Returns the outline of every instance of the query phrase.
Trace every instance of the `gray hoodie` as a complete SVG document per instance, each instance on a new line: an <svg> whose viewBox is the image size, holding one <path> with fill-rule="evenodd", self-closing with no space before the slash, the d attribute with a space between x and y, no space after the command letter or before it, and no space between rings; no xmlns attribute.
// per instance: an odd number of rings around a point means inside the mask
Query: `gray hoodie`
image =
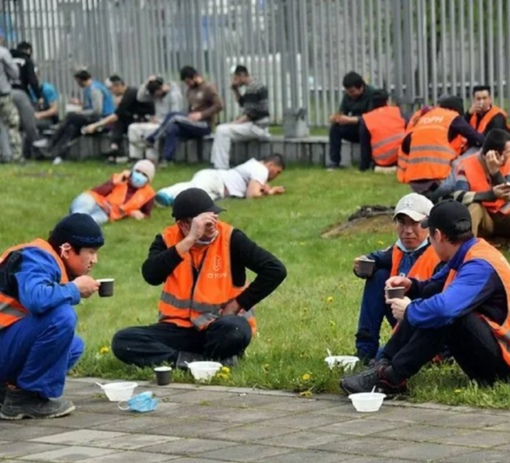
<svg viewBox="0 0 510 463"><path fill-rule="evenodd" d="M0 95L5 94L10 94L11 90L11 86L10 81L19 78L19 69L13 60L11 54L7 48L0 45Z"/></svg>
<svg viewBox="0 0 510 463"><path fill-rule="evenodd" d="M153 102L155 107L155 118L160 123L169 112L179 112L183 110L183 99L181 91L178 85L173 82L169 82L166 84L170 87L170 91L162 98L155 98L149 94L146 88L147 81L139 87L137 94L137 100L141 102Z"/></svg>

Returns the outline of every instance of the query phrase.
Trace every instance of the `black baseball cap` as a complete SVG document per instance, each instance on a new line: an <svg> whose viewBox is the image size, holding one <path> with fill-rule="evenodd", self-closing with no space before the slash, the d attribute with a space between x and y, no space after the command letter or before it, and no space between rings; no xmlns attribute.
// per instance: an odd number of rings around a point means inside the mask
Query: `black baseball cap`
<svg viewBox="0 0 510 463"><path fill-rule="evenodd" d="M421 222L421 227L425 229L431 227L437 229L446 234L451 236L455 236L468 231L472 229L472 220L468 209L466 206L459 202L451 200L446 200L437 204L432 208L428 217Z"/></svg>
<svg viewBox="0 0 510 463"><path fill-rule="evenodd" d="M208 212L219 213L226 210L215 204L209 195L203 190L199 188L190 188L183 191L176 196L173 205L172 216L177 220L188 218L193 218L204 212Z"/></svg>

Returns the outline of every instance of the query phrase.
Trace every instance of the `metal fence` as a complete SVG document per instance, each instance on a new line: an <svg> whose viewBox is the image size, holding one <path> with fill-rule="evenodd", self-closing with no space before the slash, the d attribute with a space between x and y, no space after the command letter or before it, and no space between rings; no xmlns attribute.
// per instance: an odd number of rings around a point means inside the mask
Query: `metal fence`
<svg viewBox="0 0 510 463"><path fill-rule="evenodd" d="M409 103L418 98L433 104L442 93L449 93L469 97L473 84L491 85L497 103L505 107L510 100L510 87L506 82L510 69L510 32L510 8L508 0L1 0L0 24L11 47L23 39L32 42L41 77L54 83L63 97L62 103L79 92L72 79L72 71L81 66L87 67L97 79L105 79L110 73L119 73L130 84L140 84L148 74L158 74L177 81L180 66L191 64L217 84L227 103L222 120L235 118L237 110L230 91L230 68L236 64L245 64L255 76L269 86L272 121L280 124L287 109L307 108L310 126L326 126L331 113L337 109L342 93L342 77L347 71L356 70L372 85L387 88L398 102Z"/></svg>

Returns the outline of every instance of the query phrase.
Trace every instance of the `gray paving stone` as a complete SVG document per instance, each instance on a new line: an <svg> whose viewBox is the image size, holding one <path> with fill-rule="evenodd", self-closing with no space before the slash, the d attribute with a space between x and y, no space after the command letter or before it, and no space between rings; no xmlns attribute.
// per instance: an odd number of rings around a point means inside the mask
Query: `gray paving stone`
<svg viewBox="0 0 510 463"><path fill-rule="evenodd" d="M264 444L287 447L305 449L313 449L333 441L337 442L349 438L346 436L341 436L331 433L320 433L315 430L311 431L302 431L266 439L264 440Z"/></svg>
<svg viewBox="0 0 510 463"><path fill-rule="evenodd" d="M23 442L22 444L19 442L12 443L4 445L0 445L0 461L3 462L4 458L19 458L25 456L30 456L31 454L60 449L61 446L47 444L41 443L35 443Z"/></svg>
<svg viewBox="0 0 510 463"><path fill-rule="evenodd" d="M342 421L317 428L314 430L318 432L353 435L364 436L382 432L392 431L392 434L399 433L399 429L406 425L391 421L384 421L380 419L372 419L368 417L364 419Z"/></svg>
<svg viewBox="0 0 510 463"><path fill-rule="evenodd" d="M444 445L432 443L419 443L411 445L402 446L401 442L396 441L393 449L389 450L382 450L380 453L381 456L388 457L404 458L421 461L434 461L440 459L448 459L462 455L472 452L470 448L451 445Z"/></svg>
<svg viewBox="0 0 510 463"><path fill-rule="evenodd" d="M213 403L217 401L227 401L236 398L237 394L233 393L215 391L205 390L200 389L195 391L190 391L183 393L181 392L178 397L179 397L179 403L197 404L201 402L206 402Z"/></svg>
<svg viewBox="0 0 510 463"><path fill-rule="evenodd" d="M332 415L325 415L317 413L312 415L308 413L301 413L274 419L267 421L267 425L288 428L286 427L297 429L310 429L322 427L326 427L331 424L338 423L339 419Z"/></svg>
<svg viewBox="0 0 510 463"><path fill-rule="evenodd" d="M40 442L54 444L77 445L87 445L92 443L95 441L109 440L118 437L124 437L129 435L127 434L118 432L98 431L96 430L82 429L80 430L75 430L43 437L32 439L32 442Z"/></svg>
<svg viewBox="0 0 510 463"><path fill-rule="evenodd" d="M438 426L417 424L400 424L405 428L400 428L390 433L392 437L398 436L399 441L400 440L419 442L436 442L438 438L452 436L457 436L467 431L457 428L450 428L442 426ZM387 437L389 433L383 431L372 435L375 437ZM392 421L388 424L396 424L396 422Z"/></svg>
<svg viewBox="0 0 510 463"><path fill-rule="evenodd" d="M167 419L164 426L160 426L146 430L147 433L151 434L172 436L181 437L207 437L219 431L219 437L220 439L224 438L225 432L227 429L230 436L230 429L236 426L228 423L201 419L202 420L191 420Z"/></svg>
<svg viewBox="0 0 510 463"><path fill-rule="evenodd" d="M94 441L90 445L103 448L109 448L123 450L135 450L143 448L146 452L146 447L171 442L179 439L178 437L144 434L127 434L127 435L111 439Z"/></svg>
<svg viewBox="0 0 510 463"><path fill-rule="evenodd" d="M160 453L166 453L178 455L191 455L228 447L238 445L238 443L220 440L188 438L179 438L172 441L144 448L144 451Z"/></svg>
<svg viewBox="0 0 510 463"><path fill-rule="evenodd" d="M228 461L237 462L268 461L272 461L272 457L290 452L290 450L284 448L265 445L245 444L207 452L199 455L199 457L214 459L220 459Z"/></svg>
<svg viewBox="0 0 510 463"><path fill-rule="evenodd" d="M114 450L77 446L70 446L68 447L64 447L54 450L32 454L26 457L24 457L20 460L36 460L52 462L79 462L96 457L101 457L115 452Z"/></svg>
<svg viewBox="0 0 510 463"><path fill-rule="evenodd" d="M264 421L271 425L271 422L266 420L279 419L288 415L286 412L279 410L276 411L268 409L259 408L243 409L222 408L212 413L208 413L204 415L211 420L232 423L246 424Z"/></svg>
<svg viewBox="0 0 510 463"><path fill-rule="evenodd" d="M316 447L317 449L335 452L342 454L377 456L381 455L385 451L389 451L401 444L397 441L386 438L378 438L370 436L361 438L359 437L353 437L343 436L334 441Z"/></svg>
<svg viewBox="0 0 510 463"><path fill-rule="evenodd" d="M311 463L309 462L318 463L334 463L348 460L349 456L341 455L334 453L321 451L307 450L302 450L298 451L293 451L282 455L272 456L270 460L273 463ZM267 458L255 461L268 462Z"/></svg>
<svg viewBox="0 0 510 463"><path fill-rule="evenodd" d="M440 436L434 441L436 442L451 445L458 445L481 448L490 448L509 443L509 438L508 433L493 431L480 430L478 431L469 431L461 434L450 436Z"/></svg>
<svg viewBox="0 0 510 463"><path fill-rule="evenodd" d="M10 441L23 441L38 437L56 434L67 431L67 429L63 427L54 427L46 426L46 422L42 423L34 420L35 421L21 424L17 424L7 421L0 421L0 435L2 439ZM59 420L60 424L64 424L63 421Z"/></svg>
<svg viewBox="0 0 510 463"><path fill-rule="evenodd" d="M170 460L174 463L230 463L229 461L225 460L221 460L215 459L215 460L199 458L193 458L195 457L190 458L184 457L186 458L179 458L174 460Z"/></svg>
<svg viewBox="0 0 510 463"><path fill-rule="evenodd" d="M105 423L94 426L94 429L99 430L105 430L119 432L125 432L146 434L150 434L152 433L151 429L158 427L168 427L169 418L157 417L150 413L148 414L132 414L127 416L120 420L109 423Z"/></svg>
<svg viewBox="0 0 510 463"><path fill-rule="evenodd" d="M299 398L290 398L284 399L280 398L278 401L270 403L266 405L262 406L262 408L269 408L272 410L281 410L286 412L289 411L293 413L302 412L311 412L316 410L320 410L331 409L331 413L335 413L334 412L332 405L327 401Z"/></svg>
<svg viewBox="0 0 510 463"><path fill-rule="evenodd" d="M129 452L112 453L114 454L100 456L95 458L91 458L83 461L82 463L141 463L139 462L148 463L156 463L170 461L174 461L179 456L174 456L143 452L127 451Z"/></svg>
<svg viewBox="0 0 510 463"><path fill-rule="evenodd" d="M223 431L207 432L203 433L203 437L223 439L228 436L228 440L246 442L250 442L290 433L295 431L295 429L269 426L265 423L257 423L255 424L244 425L229 429L227 433Z"/></svg>
<svg viewBox="0 0 510 463"><path fill-rule="evenodd" d="M394 458L388 459L381 457L371 457L367 456L359 457L350 456L347 460L343 460L344 462L349 463L390 463L409 462L409 460L399 459Z"/></svg>
<svg viewBox="0 0 510 463"><path fill-rule="evenodd" d="M449 457L444 459L438 461L448 463L507 463L510 455L509 450L503 450L496 449L490 450L477 451L462 455L454 457Z"/></svg>
<svg viewBox="0 0 510 463"><path fill-rule="evenodd" d="M53 426L62 425L68 428L77 428L79 429L94 428L102 424L108 424L122 419L121 415L102 413L93 413L77 411L70 415L58 420L49 420L45 426Z"/></svg>

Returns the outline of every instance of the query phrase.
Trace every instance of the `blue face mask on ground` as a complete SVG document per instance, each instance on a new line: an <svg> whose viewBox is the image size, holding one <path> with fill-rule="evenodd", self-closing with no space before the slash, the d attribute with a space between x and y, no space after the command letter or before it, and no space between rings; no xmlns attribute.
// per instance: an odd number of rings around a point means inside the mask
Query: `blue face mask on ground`
<svg viewBox="0 0 510 463"><path fill-rule="evenodd" d="M130 178L130 182L132 186L136 188L140 188L146 185L149 181L147 177L143 174L139 172L135 171L134 170L131 174Z"/></svg>
<svg viewBox="0 0 510 463"><path fill-rule="evenodd" d="M134 396L126 402L120 402L117 406L122 410L127 410L142 413L154 411L157 407L159 403L159 399L153 399L153 391L148 391ZM127 406L121 406L121 404L127 404Z"/></svg>

